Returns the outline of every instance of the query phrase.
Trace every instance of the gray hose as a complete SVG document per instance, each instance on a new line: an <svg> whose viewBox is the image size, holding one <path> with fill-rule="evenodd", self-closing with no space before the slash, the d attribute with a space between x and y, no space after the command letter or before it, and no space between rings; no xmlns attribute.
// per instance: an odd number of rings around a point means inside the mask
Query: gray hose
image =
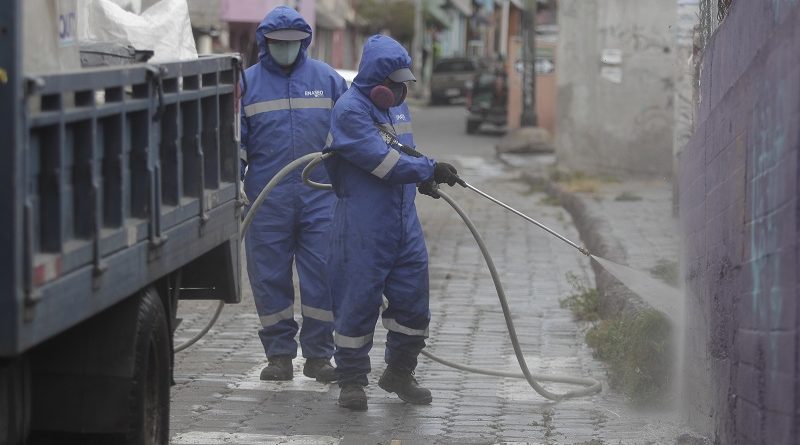
<svg viewBox="0 0 800 445"><path fill-rule="evenodd" d="M439 190L440 196L457 212L469 229L480 249L485 260L496 289L516 358L522 371L522 374L483 369L456 363L439 357L423 349L423 355L443 365L468 372L498 377L524 379L539 394L548 399L557 401L570 398L592 395L601 391L602 387L601 383L593 379L556 375L533 374L529 370L518 339L508 303L500 278L486 245L473 223L460 206L446 193ZM289 173L304 163L309 163L303 170L302 177L305 183L312 187L329 191L332 185L314 182L310 178L311 173L329 154L310 153L293 161L278 172L267 184L252 204L242 224L241 233L246 232L256 213L274 187ZM580 385L586 387L561 394L550 392L539 384L540 381ZM225 303L220 302L216 312L207 326L197 335L174 350L178 351L185 349L207 333L218 317Z"/></svg>
<svg viewBox="0 0 800 445"><path fill-rule="evenodd" d="M204 336L206 335L216 322L222 312L225 302L220 300L212 317L203 329L190 339L179 345L174 347L174 352L180 352L186 349L195 343Z"/></svg>
<svg viewBox="0 0 800 445"><path fill-rule="evenodd" d="M478 245L485 260L495 286L515 354L523 374L505 372L478 368L456 363L439 357L425 350L421 351L423 355L438 363L456 369L479 374L509 378L524 379L538 393L548 399L557 401L564 399L591 395L600 392L602 388L601 383L593 379L555 375L533 374L528 368L518 339L505 292L492 258L483 240L472 221L459 205L448 195L440 189L438 194L457 212L469 229ZM311 173L317 165L332 154L324 154L311 161L303 170L302 177L306 184L315 188L330 190L332 185L313 182L309 178ZM547 390L540 385L539 381L580 385L586 388L560 394L554 393Z"/></svg>
<svg viewBox="0 0 800 445"><path fill-rule="evenodd" d="M528 367L520 345L504 289L492 258L483 240L472 221L458 204L447 194L439 189L438 194L457 212L469 229L478 245L485 260L495 286L515 354L523 374L502 372L477 368L458 364L438 357L433 354L423 350L421 354L443 365L470 372L487 375L523 379L538 393L548 399L558 401L564 399L590 395L600 392L602 388L601 383L593 379L554 375L532 374ZM548 391L537 382L543 381L581 385L587 387L582 389L559 394Z"/></svg>
<svg viewBox="0 0 800 445"><path fill-rule="evenodd" d="M179 345L173 347L173 352L181 352L195 343L201 338L207 334L207 333L216 322L224 306L224 302L220 301L217 306L215 312L210 320L202 330L190 339ZM174 287L174 296L176 303L180 298L180 293L182 277L182 271L179 269Z"/></svg>
<svg viewBox="0 0 800 445"><path fill-rule="evenodd" d="M332 190L332 184L327 184L319 183L311 180L310 176L313 170L323 161L332 155L332 153L328 153L317 156L313 159L303 170L301 175L304 182L308 185L314 188L324 190Z"/></svg>

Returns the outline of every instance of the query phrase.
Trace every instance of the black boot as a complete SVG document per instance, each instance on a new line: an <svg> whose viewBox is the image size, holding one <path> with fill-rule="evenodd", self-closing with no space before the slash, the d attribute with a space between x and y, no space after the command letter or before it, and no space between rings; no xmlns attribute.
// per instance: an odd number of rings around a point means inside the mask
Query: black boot
<svg viewBox="0 0 800 445"><path fill-rule="evenodd" d="M293 379L293 374L292 357L283 355L281 356L275 356L269 357L269 364L261 371L260 378L261 380L274 381L285 381Z"/></svg>
<svg viewBox="0 0 800 445"><path fill-rule="evenodd" d="M400 399L409 403L423 405L432 403L431 392L427 389L420 387L413 375L412 371L405 370L389 365L384 372L378 383L379 387L390 393L396 393Z"/></svg>
<svg viewBox="0 0 800 445"><path fill-rule="evenodd" d="M330 360L325 358L308 358L304 364L303 373L306 377L313 378L322 383L330 383L337 380L336 369L330 364Z"/></svg>
<svg viewBox="0 0 800 445"><path fill-rule="evenodd" d="M366 411L368 407L367 404L367 397L362 385L349 383L342 386L338 402L339 406L355 411Z"/></svg>

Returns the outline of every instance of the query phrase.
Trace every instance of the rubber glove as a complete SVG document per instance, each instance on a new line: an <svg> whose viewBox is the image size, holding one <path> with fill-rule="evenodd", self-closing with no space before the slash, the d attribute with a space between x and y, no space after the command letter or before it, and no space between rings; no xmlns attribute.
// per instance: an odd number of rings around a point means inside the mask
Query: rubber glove
<svg viewBox="0 0 800 445"><path fill-rule="evenodd" d="M466 183L458 176L456 168L450 164L442 162L437 162L434 168L434 181L438 184L445 183L452 187L456 184L459 184L466 187Z"/></svg>
<svg viewBox="0 0 800 445"><path fill-rule="evenodd" d="M441 197L438 193L438 186L434 180L429 180L418 184L418 189L419 193L433 197L434 199L438 199Z"/></svg>

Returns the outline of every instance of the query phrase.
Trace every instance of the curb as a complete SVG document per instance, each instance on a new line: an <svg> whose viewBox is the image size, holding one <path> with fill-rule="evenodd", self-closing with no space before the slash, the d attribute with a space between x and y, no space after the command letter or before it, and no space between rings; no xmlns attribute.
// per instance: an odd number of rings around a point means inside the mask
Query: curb
<svg viewBox="0 0 800 445"><path fill-rule="evenodd" d="M510 168L521 170L521 179L533 186L544 189L547 195L558 200L560 204L570 215L579 233L583 245L594 255L622 264L627 264L627 253L621 244L608 238L604 233L609 233L609 222L597 215L593 215L588 209L582 197L575 193L569 192L555 182L547 178L543 172L533 173L522 170L519 166L511 164L501 153L496 153L495 157L502 163ZM613 318L621 315L637 315L652 308L636 294L630 290L603 268L595 261L590 261L595 276L596 286L600 299L600 314L603 319Z"/></svg>
<svg viewBox="0 0 800 445"><path fill-rule="evenodd" d="M558 184L550 180L523 171L522 178L531 185L544 188L548 196L558 199L561 205L571 216L585 247L594 255L622 264L627 264L627 253L621 244L608 238L605 234L609 232L609 223L601 217L592 214L588 209L583 198L577 194L565 190ZM652 308L604 269L595 261L591 261L591 266L595 274L597 288L600 298L600 314L603 319L615 317L622 314L635 315Z"/></svg>

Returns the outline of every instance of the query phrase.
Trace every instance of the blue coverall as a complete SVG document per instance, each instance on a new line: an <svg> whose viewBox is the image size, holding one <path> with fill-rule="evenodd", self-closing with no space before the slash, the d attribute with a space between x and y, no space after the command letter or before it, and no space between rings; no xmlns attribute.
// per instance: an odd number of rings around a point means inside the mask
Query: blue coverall
<svg viewBox="0 0 800 445"><path fill-rule="evenodd" d="M294 294L291 265L294 259L299 277L303 322L300 338L303 356L307 358L331 358L333 351L333 318L330 296L324 274L332 209L335 197L331 192L313 189L303 184L298 170L280 182L258 213L245 237L248 273L262 327L259 334L267 356L297 356L297 344L294 338L299 328L293 314ZM309 58L306 52L311 40L311 28L298 12L288 7L277 7L257 27L256 38L260 49L259 62L245 70L246 90L242 98L242 151L247 163L247 172L243 180L246 194L251 203L267 183L280 169L296 158L323 149L328 134L332 106L347 89L344 79L325 63ZM269 55L264 34L279 29L296 29L309 33L309 37L303 40L299 55L290 72L284 71ZM327 174L318 168L311 179L327 183Z"/></svg>
<svg viewBox="0 0 800 445"><path fill-rule="evenodd" d="M351 87L334 106L328 147L323 151L335 153L325 164L338 199L334 210L328 266L335 322L335 357L340 385L351 383L366 385L370 366L368 354L372 345L374 331L384 294L389 305L382 315L384 327L388 329L385 359L388 364L411 371L416 367L418 354L424 348L430 319L429 300L428 256L422 229L415 208L416 183L433 178L435 161L426 157L416 158L403 154L389 145L379 131L378 126L396 134L401 143L414 147L411 116L405 103L385 111L374 105L369 96L371 89L385 80L388 75L398 69L410 67L411 60L406 50L397 42L386 36L372 36L365 45L358 73Z"/></svg>

